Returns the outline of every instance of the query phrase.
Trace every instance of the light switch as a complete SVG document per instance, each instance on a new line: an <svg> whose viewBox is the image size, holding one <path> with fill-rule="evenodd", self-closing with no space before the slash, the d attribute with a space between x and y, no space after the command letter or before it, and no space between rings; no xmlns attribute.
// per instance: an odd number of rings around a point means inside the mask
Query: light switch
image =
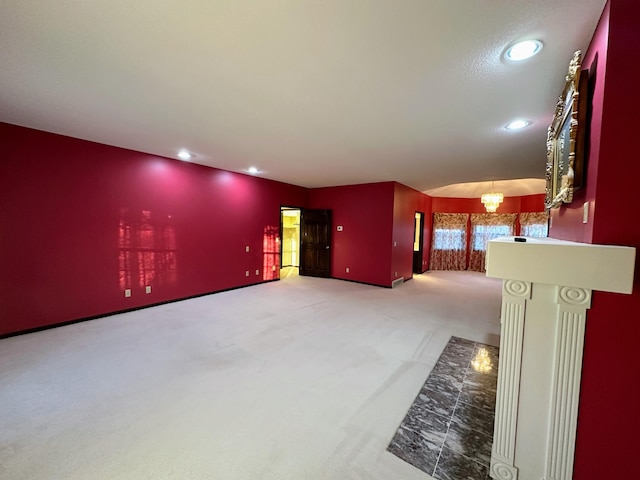
<svg viewBox="0 0 640 480"><path fill-rule="evenodd" d="M583 218L582 222L585 224L588 223L589 211L589 202L585 202L583 205Z"/></svg>
<svg viewBox="0 0 640 480"><path fill-rule="evenodd" d="M245 247L245 251L248 252L250 251L250 247L248 245Z"/></svg>
<svg viewBox="0 0 640 480"><path fill-rule="evenodd" d="M124 292L124 296L127 298L131 297L131 289L125 289Z"/></svg>
<svg viewBox="0 0 640 480"><path fill-rule="evenodd" d="M151 286L146 286L145 290L146 294L150 294L151 292Z"/></svg>

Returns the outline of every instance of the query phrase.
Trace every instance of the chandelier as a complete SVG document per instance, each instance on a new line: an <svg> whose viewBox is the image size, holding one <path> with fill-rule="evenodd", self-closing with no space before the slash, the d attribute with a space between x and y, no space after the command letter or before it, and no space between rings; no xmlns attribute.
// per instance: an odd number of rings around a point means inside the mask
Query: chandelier
<svg viewBox="0 0 640 480"><path fill-rule="evenodd" d="M502 193L495 193L493 189L493 181L492 186L491 193L486 193L481 195L481 201L485 208L487 212L496 212L497 209L500 203L503 202L504 196Z"/></svg>

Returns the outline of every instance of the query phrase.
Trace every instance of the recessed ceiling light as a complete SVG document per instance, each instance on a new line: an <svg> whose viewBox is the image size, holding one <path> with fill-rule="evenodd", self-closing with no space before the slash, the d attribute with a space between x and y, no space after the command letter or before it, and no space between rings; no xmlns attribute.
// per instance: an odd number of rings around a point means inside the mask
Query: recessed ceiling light
<svg viewBox="0 0 640 480"><path fill-rule="evenodd" d="M505 55L506 59L512 61L519 61L527 59L535 55L540 52L543 46L541 42L537 40L524 40L526 41L519 42L513 45L506 50Z"/></svg>
<svg viewBox="0 0 640 480"><path fill-rule="evenodd" d="M252 166L247 169L247 172L253 175L259 173L259 171L256 167Z"/></svg>
<svg viewBox="0 0 640 480"><path fill-rule="evenodd" d="M182 150L178 152L177 156L182 160L188 160L194 157L193 156L193 155L187 151L186 150Z"/></svg>
<svg viewBox="0 0 640 480"><path fill-rule="evenodd" d="M531 123L530 121L520 120L514 120L505 126L506 129L511 130L518 130L526 127L530 125Z"/></svg>

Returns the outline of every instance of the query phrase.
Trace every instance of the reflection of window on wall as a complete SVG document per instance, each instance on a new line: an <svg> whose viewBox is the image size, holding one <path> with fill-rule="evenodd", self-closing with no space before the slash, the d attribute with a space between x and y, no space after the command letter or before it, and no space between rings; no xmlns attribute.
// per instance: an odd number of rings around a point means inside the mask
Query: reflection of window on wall
<svg viewBox="0 0 640 480"><path fill-rule="evenodd" d="M159 285L176 282L177 277L176 248L176 236L171 217L159 218L155 216L148 210L134 211L127 209L122 209L120 218L118 235L119 257L119 282L122 289L129 288L135 285L142 287L154 284Z"/></svg>
<svg viewBox="0 0 640 480"><path fill-rule="evenodd" d="M264 229L263 242L263 280L273 280L278 278L280 260L279 227L271 226L266 226Z"/></svg>
<svg viewBox="0 0 640 480"><path fill-rule="evenodd" d="M519 218L521 226L521 234L522 236L543 238L548 236L548 220L549 216L547 212L534 212L532 213L521 213Z"/></svg>

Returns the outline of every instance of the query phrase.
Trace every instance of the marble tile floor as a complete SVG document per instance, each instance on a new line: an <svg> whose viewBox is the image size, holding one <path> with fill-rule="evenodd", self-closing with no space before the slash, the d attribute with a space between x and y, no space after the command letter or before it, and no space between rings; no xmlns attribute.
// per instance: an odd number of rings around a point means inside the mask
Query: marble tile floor
<svg viewBox="0 0 640 480"><path fill-rule="evenodd" d="M437 479L448 480L490 480L489 473L494 417L499 348L455 337L450 339L387 449L391 453Z"/></svg>

